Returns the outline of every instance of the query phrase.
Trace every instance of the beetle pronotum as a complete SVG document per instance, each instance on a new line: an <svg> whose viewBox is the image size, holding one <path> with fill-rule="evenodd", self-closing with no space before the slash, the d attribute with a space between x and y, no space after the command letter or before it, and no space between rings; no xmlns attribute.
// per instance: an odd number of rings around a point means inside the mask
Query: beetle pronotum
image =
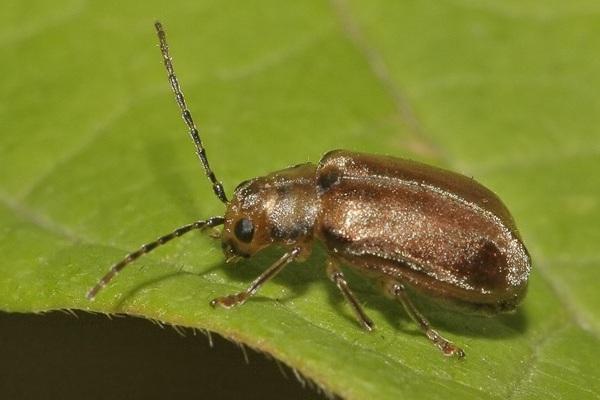
<svg viewBox="0 0 600 400"><path fill-rule="evenodd" d="M229 308L243 304L291 261L306 261L315 238L323 243L328 253L326 272L347 301L361 326L369 332L375 327L351 290L340 268L341 263L379 282L386 295L399 301L426 336L446 355L464 356L463 350L438 334L411 301L407 288L461 307L490 314L513 310L525 295L530 269L530 259L509 212L497 196L477 182L462 175L408 160L337 150L326 153L316 165L308 162L243 182L237 186L232 199L228 200L222 185L211 170L203 145L174 72L165 33L160 23L156 21L155 26L168 79L193 141L199 158L215 194L226 206L225 215L193 222L142 246L111 267L109 271L86 295L91 300L126 266L144 254L188 232L223 225L221 236L222 247L228 262L246 258L273 244L281 245L287 251L244 291L211 300L210 305Z"/></svg>

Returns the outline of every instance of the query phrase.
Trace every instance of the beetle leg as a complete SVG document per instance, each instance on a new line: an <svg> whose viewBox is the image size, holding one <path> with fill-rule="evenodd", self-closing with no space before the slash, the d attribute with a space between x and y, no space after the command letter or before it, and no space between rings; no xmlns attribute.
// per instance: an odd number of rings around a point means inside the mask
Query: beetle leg
<svg viewBox="0 0 600 400"><path fill-rule="evenodd" d="M259 290L262 285L275 276L288 264L294 260L301 253L301 248L296 247L282 256L272 265L252 282L246 290L229 295L213 299L210 303L211 306L216 307L217 305L228 309L240 305L244 303Z"/></svg>
<svg viewBox="0 0 600 400"><path fill-rule="evenodd" d="M411 318L418 324L420 328L433 344L441 350L445 356L451 356L455 355L460 358L466 356L463 350L448 340L441 336L438 332L431 328L429 321L419 312L410 299L407 294L405 287L401 284L392 280L391 283L386 283L384 284L389 294L400 301Z"/></svg>
<svg viewBox="0 0 600 400"><path fill-rule="evenodd" d="M368 331L372 331L374 328L374 324L370 318L368 317L350 288L342 272L338 267L337 263L333 259L329 258L327 261L327 274L330 280L336 285L350 305L358 321L363 328Z"/></svg>

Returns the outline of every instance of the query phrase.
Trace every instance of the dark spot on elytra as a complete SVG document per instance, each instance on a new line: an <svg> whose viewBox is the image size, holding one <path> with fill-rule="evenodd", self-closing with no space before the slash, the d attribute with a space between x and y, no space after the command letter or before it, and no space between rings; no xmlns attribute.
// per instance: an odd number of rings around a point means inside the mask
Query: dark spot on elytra
<svg viewBox="0 0 600 400"><path fill-rule="evenodd" d="M339 182L340 176L337 171L325 171L320 174L318 178L318 182L317 183L320 191L324 192L328 190L333 186Z"/></svg>
<svg viewBox="0 0 600 400"><path fill-rule="evenodd" d="M477 288L483 288L492 290L506 287L507 262L506 258L502 253L495 243L486 240L481 246L475 256L469 260L466 268L467 278L471 285Z"/></svg>
<svg viewBox="0 0 600 400"><path fill-rule="evenodd" d="M283 184L276 187L276 190L279 196L286 197L290 194L292 189L291 185L287 184Z"/></svg>

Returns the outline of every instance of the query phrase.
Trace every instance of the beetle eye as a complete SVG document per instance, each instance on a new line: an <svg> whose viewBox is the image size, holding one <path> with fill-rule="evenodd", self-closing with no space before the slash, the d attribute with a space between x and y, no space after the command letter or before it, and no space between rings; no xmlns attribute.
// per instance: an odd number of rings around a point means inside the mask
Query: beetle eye
<svg viewBox="0 0 600 400"><path fill-rule="evenodd" d="M252 238L253 238L254 228L253 224L251 220L247 218L241 218L236 224L234 230L236 237L241 241L247 243L251 242Z"/></svg>

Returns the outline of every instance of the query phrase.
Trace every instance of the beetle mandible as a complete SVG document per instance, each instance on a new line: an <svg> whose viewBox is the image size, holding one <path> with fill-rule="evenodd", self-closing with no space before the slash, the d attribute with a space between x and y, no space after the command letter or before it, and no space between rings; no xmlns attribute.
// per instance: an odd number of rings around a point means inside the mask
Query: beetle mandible
<svg viewBox="0 0 600 400"><path fill-rule="evenodd" d="M222 185L211 170L203 145L175 74L164 31L160 22L155 22L163 60L175 98L196 147L196 151L215 194L226 206L225 215L193 222L142 246L111 267L109 271L86 295L91 300L128 264L159 246L188 232L223 225L221 237L223 251L228 262L250 257L266 247L277 243L287 251L244 291L212 300L210 305L229 308L243 304L266 282L275 276L291 261L305 261L315 240L322 242L328 253L326 273L350 305L360 325L368 332L375 328L351 290L340 268L341 263L378 282L386 295L399 301L426 336L446 355L464 356L463 350L437 333L411 301L407 288L453 305L489 314L514 310L525 294L530 270L530 258L508 210L497 196L479 183L462 175L409 160L338 150L326 153L317 164L307 163L291 167L243 182L236 187L232 200L228 200Z"/></svg>

